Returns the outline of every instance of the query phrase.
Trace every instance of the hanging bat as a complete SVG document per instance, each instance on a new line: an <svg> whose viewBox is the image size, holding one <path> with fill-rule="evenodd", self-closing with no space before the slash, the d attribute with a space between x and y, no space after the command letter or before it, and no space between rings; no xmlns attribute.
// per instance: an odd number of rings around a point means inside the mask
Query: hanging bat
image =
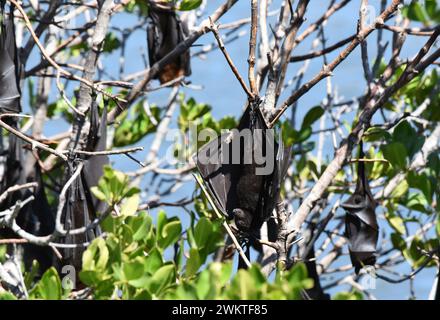
<svg viewBox="0 0 440 320"><path fill-rule="evenodd" d="M9 113L17 113L21 112L20 100L21 94L20 90L19 63L15 39L15 34L12 10L7 19L5 13L5 0L0 0L0 13L1 17L0 26L0 114ZM9 136L9 147L6 159L6 165L5 176L0 184L0 191L1 191L20 182L22 155L21 140L11 133ZM6 121L16 128L16 120L9 118Z"/></svg>
<svg viewBox="0 0 440 320"><path fill-rule="evenodd" d="M66 195L67 200L64 210L64 224L66 230L79 228L87 226L98 216L98 212L102 213L107 209L106 204L96 198L91 192L91 187L96 186L103 173L103 166L109 163L108 156L97 155L87 156L83 159L84 163L84 167L80 175L72 184ZM100 122L99 117L97 104L94 102L91 108L90 127L86 143L86 151L104 151L106 148L106 140L107 114L105 106ZM101 233L98 225L94 228L91 228L85 233L77 235L70 235L65 238L66 243L75 244L87 242L91 241ZM82 255L85 248L78 248L65 250L63 262L73 264L79 271L82 266ZM73 165L71 171L73 175Z"/></svg>
<svg viewBox="0 0 440 320"><path fill-rule="evenodd" d="M149 60L150 68L169 53L181 42L189 35L187 24L181 21L175 11L167 1L150 1L149 15L150 21L147 29L147 33ZM190 53L187 49L185 52L176 57L162 68L158 75L153 79L159 79L161 84L166 83L182 76L188 76L191 74L190 61Z"/></svg>
<svg viewBox="0 0 440 320"><path fill-rule="evenodd" d="M330 300L330 295L324 292L322 287L317 269L315 251L315 242L318 236L319 236L319 232L316 228L316 224L314 222L310 224L309 228L304 231L303 234L305 245L302 247L300 247L300 257L304 262L307 269L307 273L309 278L313 279L313 287L309 289L305 289L301 292L304 300Z"/></svg>
<svg viewBox="0 0 440 320"><path fill-rule="evenodd" d="M12 10L7 18L5 14L5 0L0 0L0 93L0 114L9 113L17 113L21 112L20 100L21 94L20 90L19 63L15 39L15 34ZM8 187L25 182L22 173L22 141L13 134L9 134L9 144L6 159L4 174L0 183L0 192L5 191ZM8 207L16 202L18 196L16 194L2 204ZM16 119L8 118L6 122L16 128Z"/></svg>
<svg viewBox="0 0 440 320"><path fill-rule="evenodd" d="M20 86L20 65L18 57L18 52L16 47L14 26L12 8L8 18L5 17L4 11L5 1L0 2L1 10L0 37L0 113L18 113L21 111L20 100L21 95Z"/></svg>
<svg viewBox="0 0 440 320"><path fill-rule="evenodd" d="M19 113L21 110L20 102L19 69L18 57L15 39L15 34L12 11L6 18L5 9L5 1L1 0L0 3L0 96L0 114L9 113ZM9 134L8 140L9 142L8 149L5 153L5 160L3 174L0 181L0 194L10 187L25 182L22 166L23 159L22 148L22 141L13 134ZM21 192L15 192L0 204L0 211L9 208L21 199ZM16 128L17 124L16 119L9 118L5 121L12 126ZM1 236L5 237L9 236L8 231L2 230Z"/></svg>
<svg viewBox="0 0 440 320"><path fill-rule="evenodd" d="M308 297L313 300L330 300L330 294L325 293L321 285L319 276L317 272L316 260L314 247L313 246L306 258L306 262L305 264L307 269L308 277L313 279L314 283L313 287L305 290Z"/></svg>
<svg viewBox="0 0 440 320"><path fill-rule="evenodd" d="M23 166L24 161L22 140L13 134L9 134L9 145L6 158L5 172L0 185L0 193L12 186L32 181L37 182L38 186L35 190L29 190L14 192L1 206L11 207L18 201L33 195L34 200L21 209L17 217L17 224L26 231L37 236L46 236L53 233L54 227L54 217L45 193L39 164L35 164L33 171L25 177ZM20 101L21 95L20 81L21 77L21 66L16 45L12 6L8 18L5 17L5 1L0 1L1 12L0 35L0 113L21 113ZM53 252L51 248L28 244L23 244L23 261L28 269L32 264L33 260L39 261L39 274L41 274L53 265ZM5 120L14 127L18 126L15 118L9 118ZM3 237L17 237L5 230Z"/></svg>
<svg viewBox="0 0 440 320"><path fill-rule="evenodd" d="M233 219L240 238L257 238L263 223L269 219L278 200L281 181L284 176L288 161L288 149L284 149L282 144L278 144L275 140L272 131L268 129L258 106L250 105L246 110L239 123L237 130L226 133L206 144L198 151L195 161L204 182L218 209L226 218ZM261 150L265 157L264 162L257 161L256 150ZM244 143L239 143L245 133L252 133L249 139L244 138ZM270 167L270 163L274 164L269 172L262 173L262 169Z"/></svg>
<svg viewBox="0 0 440 320"><path fill-rule="evenodd" d="M17 224L21 226L26 231L37 236L46 236L52 234L55 228L55 220L54 213L49 204L45 191L40 167L37 162L34 167L33 174L27 178L38 183L38 187L32 191L29 190L24 193L22 198L24 199L32 195L34 196L34 200L24 207L20 212L17 218ZM31 267L33 260L39 261L39 275L41 275L54 264L54 256L52 248L45 246L40 246L32 244L23 244L23 260L27 268Z"/></svg>
<svg viewBox="0 0 440 320"><path fill-rule="evenodd" d="M365 166L363 161L358 161L358 172L357 183L355 191L346 202L341 205L346 211L346 217L345 221L346 227L346 233L349 243L350 258L357 274L364 265L374 265L376 261L376 255L375 255L379 229L375 213L376 203L369 186L365 172ZM360 153L359 158L365 157L360 143Z"/></svg>

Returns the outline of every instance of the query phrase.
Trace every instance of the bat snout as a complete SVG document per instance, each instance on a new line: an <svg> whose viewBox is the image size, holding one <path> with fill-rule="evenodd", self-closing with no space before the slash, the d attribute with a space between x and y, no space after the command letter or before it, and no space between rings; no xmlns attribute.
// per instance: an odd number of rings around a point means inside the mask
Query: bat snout
<svg viewBox="0 0 440 320"><path fill-rule="evenodd" d="M237 208L233 210L233 212L235 224L239 230L244 232L248 231L251 227L252 219L252 215L246 210L244 210L240 208Z"/></svg>

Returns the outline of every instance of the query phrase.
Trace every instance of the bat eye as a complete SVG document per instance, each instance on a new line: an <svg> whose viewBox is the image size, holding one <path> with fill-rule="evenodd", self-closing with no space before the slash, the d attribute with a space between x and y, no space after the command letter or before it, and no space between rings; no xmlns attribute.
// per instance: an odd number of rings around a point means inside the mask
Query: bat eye
<svg viewBox="0 0 440 320"><path fill-rule="evenodd" d="M362 197L357 195L357 196L354 197L354 203L357 204L361 204L362 202Z"/></svg>

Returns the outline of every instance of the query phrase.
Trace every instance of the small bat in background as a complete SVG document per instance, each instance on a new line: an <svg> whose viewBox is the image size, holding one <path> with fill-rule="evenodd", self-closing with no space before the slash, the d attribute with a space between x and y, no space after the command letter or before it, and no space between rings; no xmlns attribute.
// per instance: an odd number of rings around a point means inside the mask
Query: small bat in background
<svg viewBox="0 0 440 320"><path fill-rule="evenodd" d="M66 230L79 228L88 226L94 219L98 217L98 212L102 213L107 209L107 205L103 202L97 199L91 192L91 187L96 186L103 173L103 166L109 163L108 156L102 155L94 155L84 157L84 167L80 175L72 184L67 193L67 199L64 210L64 223ZM91 106L90 126L85 149L88 151L105 151L106 147L107 125L107 110L105 106L100 122L96 101ZM94 228L91 228L85 233L77 235L70 235L65 238L65 242L69 244L77 244L91 241L101 233L98 225ZM70 263L80 270L82 265L81 261L84 248L80 247L78 248L65 250L64 259L66 263Z"/></svg>
<svg viewBox="0 0 440 320"><path fill-rule="evenodd" d="M0 114L9 113L17 113L21 112L20 97L21 99L20 82L20 71L18 55L16 46L14 24L12 10L7 18L5 14L5 0L0 0L0 86ZM6 158L6 169L0 183L0 193L9 187L20 183L24 183L22 175L22 141L13 134L9 134L9 145ZM9 118L4 121L14 127L18 126L15 118ZM14 203L10 201L7 205ZM12 201L17 199L10 199Z"/></svg>
<svg viewBox="0 0 440 320"><path fill-rule="evenodd" d="M46 236L52 234L55 228L55 218L54 213L48 201L44 186L43 179L40 167L38 163L36 163L31 176L28 176L28 180L34 181L38 183L38 187L35 190L24 192L23 199L31 195L33 195L35 199L21 210L17 219L17 223L26 231L37 236ZM37 260L39 263L39 276L41 275L54 264L54 256L52 248L45 246L40 246L32 244L24 244L23 259L27 268L31 267L33 260Z"/></svg>
<svg viewBox="0 0 440 320"><path fill-rule="evenodd" d="M289 160L290 148L284 149L282 142L278 144L274 138L273 131L268 129L258 106L249 105L239 123L237 130L222 134L216 139L206 144L198 151L195 161L204 182L218 209L229 219L233 219L240 239L254 239L259 237L259 232L264 222L270 218L278 200L281 182L286 173ZM251 140L244 138L244 143L239 143L246 131L251 134ZM273 164L272 169L267 172L263 172L266 166ZM257 160L256 153L258 149L263 158ZM239 150L235 146L239 145Z"/></svg>
<svg viewBox="0 0 440 320"><path fill-rule="evenodd" d="M378 239L379 229L376 217L375 210L377 205L369 186L365 172L365 165L363 161L358 161L357 182L355 191L346 202L340 205L346 210L346 217L345 221L346 227L346 233L349 243L350 258L357 274L363 266L370 265L374 265L376 261L376 247ZM362 142L360 144L360 160L364 157Z"/></svg>
<svg viewBox="0 0 440 320"><path fill-rule="evenodd" d="M1 1L0 4L1 8L0 39L0 113L17 113L21 112L20 99L21 95L20 84L20 70L21 68L18 56L18 51L16 47L15 36L15 31L13 19L12 8L8 18L5 17L4 11L5 1Z"/></svg>
<svg viewBox="0 0 440 320"><path fill-rule="evenodd" d="M17 224L26 231L38 236L47 236L53 232L55 223L53 214L45 193L40 166L36 164L30 173L25 174L23 166L24 160L23 147L27 146L19 138L10 132L8 139L9 145L7 153L4 173L0 185L0 193L12 186L34 181L38 183L38 187L34 190L24 190L13 193L1 206L11 207L19 200L23 200L30 196L34 196L34 200L22 208L17 217ZM21 113L20 101L21 95L20 83L22 66L19 60L15 37L15 31L12 6L7 18L5 14L5 1L0 1L1 20L0 25L0 114L9 113ZM31 267L33 260L39 261L39 269L40 275L53 264L53 252L51 248L29 244L23 244L23 261L27 267ZM14 118L8 118L4 120L16 129L18 121ZM11 237L17 237L11 232L5 231L2 236Z"/></svg>
<svg viewBox="0 0 440 320"><path fill-rule="evenodd" d="M6 1L0 0L0 114L21 112L20 98L21 98L19 75L19 63L15 39L15 34L12 10L8 17L6 17L5 10L5 5ZM0 193L3 193L8 188L17 184L21 184L25 182L22 165L23 160L22 141L13 134L9 134L8 139L8 149L6 152L2 149L6 159L5 160L3 174L0 178ZM4 202L0 204L0 210L8 208L21 198L21 192L16 192L10 196ZM8 118L4 121L16 129L18 121L14 118ZM0 139L2 139L1 134L0 130ZM0 144L2 148L4 144Z"/></svg>
<svg viewBox="0 0 440 320"><path fill-rule="evenodd" d="M189 35L187 24L181 21L173 8L165 1L150 1L149 13L150 21L147 29L147 33L149 60L150 67L167 55L181 42ZM188 49L164 66L155 79L159 79L161 84L169 82L182 76L188 76L191 74L190 59L190 53Z"/></svg>
<svg viewBox="0 0 440 320"><path fill-rule="evenodd" d="M309 278L313 279L313 287L307 289L303 289L301 292L303 299L308 300L330 300L330 295L324 292L321 283L317 269L316 259L315 252L315 242L318 238L320 233L316 225L318 214L316 218L312 218L308 228L303 231L302 234L304 238L304 246L299 246L299 254L300 258L304 263L307 269L307 273ZM325 221L320 223L324 223L323 227L325 227L326 223Z"/></svg>
<svg viewBox="0 0 440 320"><path fill-rule="evenodd" d="M312 288L305 290L308 297L313 300L330 300L330 294L325 293L321 285L319 276L317 272L316 260L314 247L313 245L311 249L306 258L305 264L307 269L308 277L313 279L314 284Z"/></svg>

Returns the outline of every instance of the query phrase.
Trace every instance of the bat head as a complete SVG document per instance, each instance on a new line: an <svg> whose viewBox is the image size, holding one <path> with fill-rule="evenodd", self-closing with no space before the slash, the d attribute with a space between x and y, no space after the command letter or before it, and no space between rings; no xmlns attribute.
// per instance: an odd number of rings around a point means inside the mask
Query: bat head
<svg viewBox="0 0 440 320"><path fill-rule="evenodd" d="M245 232L245 233L249 231L251 227L252 221L252 215L246 210L244 210L240 208L235 208L237 209L233 209L233 215L235 224L239 231Z"/></svg>

